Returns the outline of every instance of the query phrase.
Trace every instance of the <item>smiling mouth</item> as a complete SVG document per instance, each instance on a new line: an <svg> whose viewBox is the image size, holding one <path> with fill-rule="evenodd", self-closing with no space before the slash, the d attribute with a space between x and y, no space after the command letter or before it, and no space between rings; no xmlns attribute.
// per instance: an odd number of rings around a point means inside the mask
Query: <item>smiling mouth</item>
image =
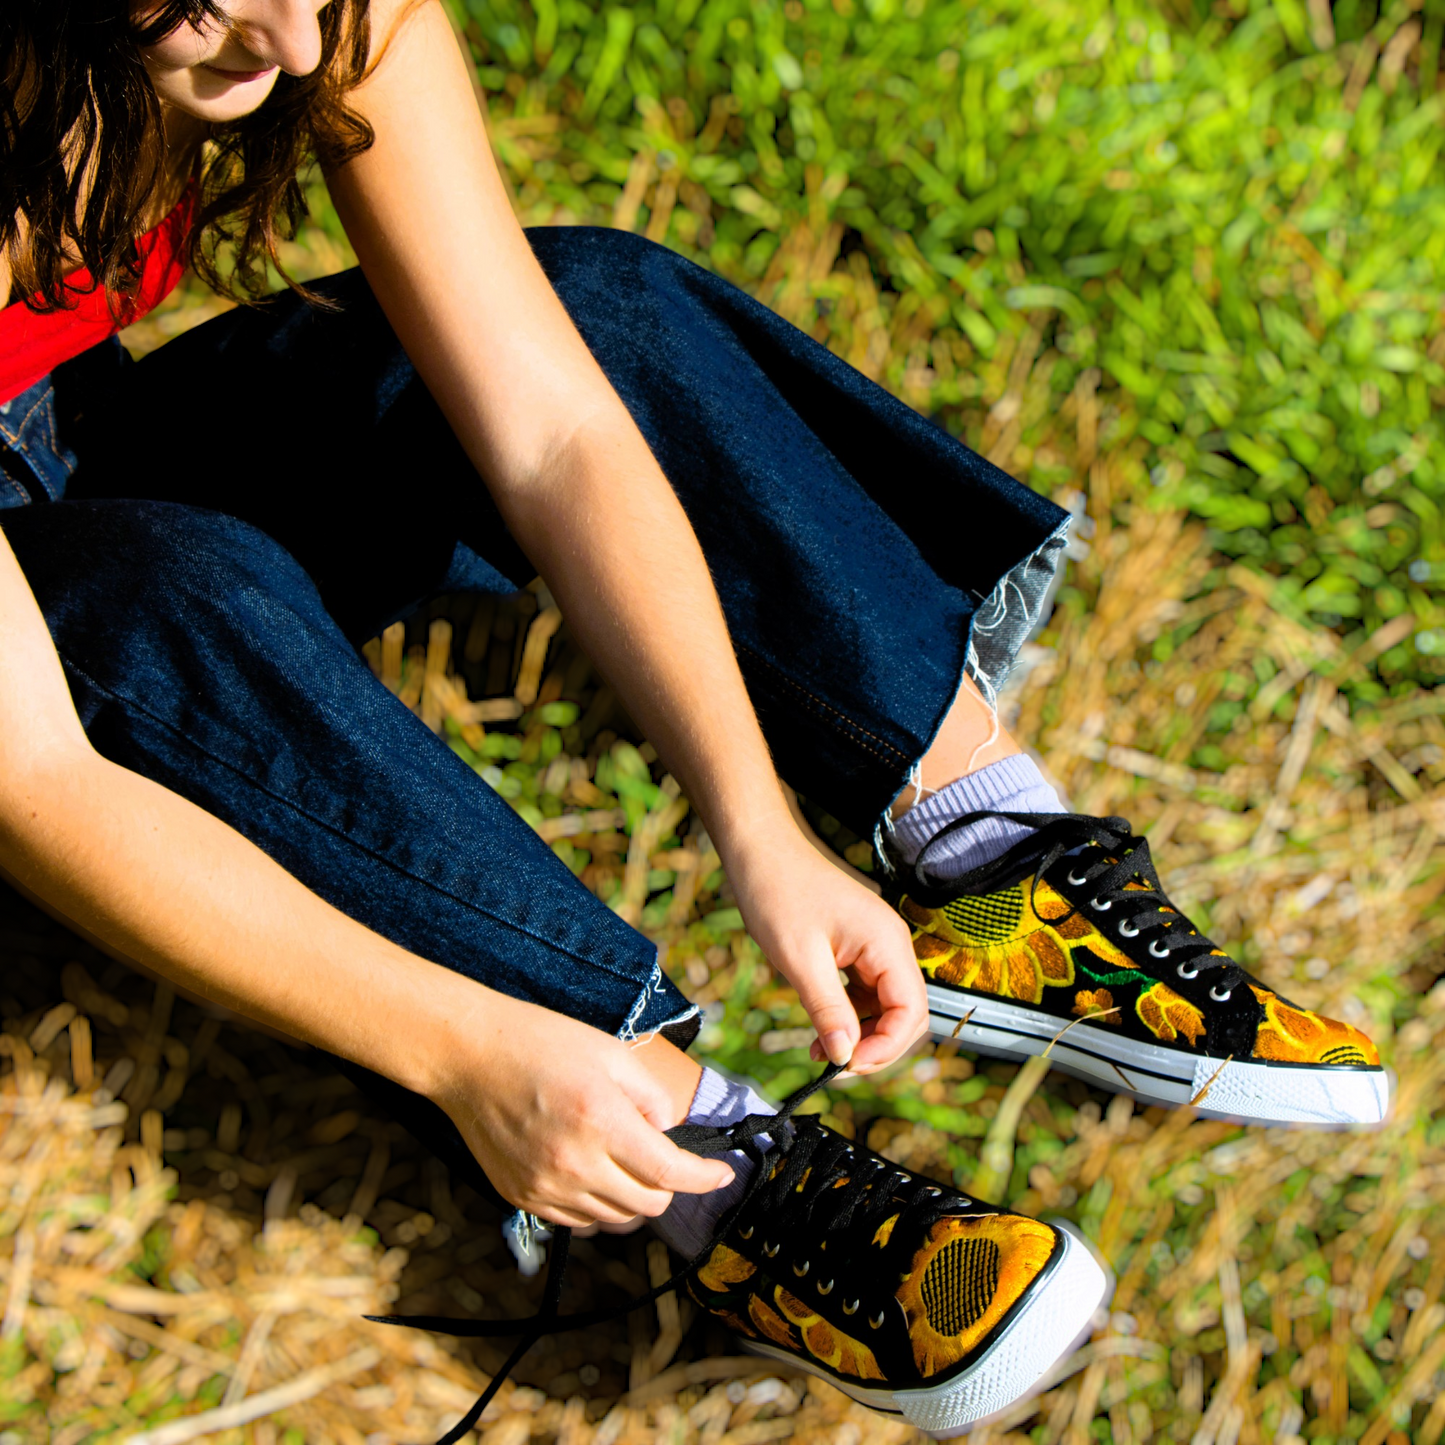
<svg viewBox="0 0 1445 1445"><path fill-rule="evenodd" d="M273 66L258 69L244 70L230 69L207 63L203 63L203 68L233 83L245 83L260 79L273 73L277 67Z"/></svg>

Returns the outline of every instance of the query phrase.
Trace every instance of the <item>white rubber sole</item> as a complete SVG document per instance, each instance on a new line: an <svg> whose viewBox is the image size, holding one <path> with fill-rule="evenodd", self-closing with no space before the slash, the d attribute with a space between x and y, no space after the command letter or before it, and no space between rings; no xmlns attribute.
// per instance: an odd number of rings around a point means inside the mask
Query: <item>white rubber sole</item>
<svg viewBox="0 0 1445 1445"><path fill-rule="evenodd" d="M818 1376L859 1402L879 1412L901 1416L926 1433L943 1439L987 1423L1030 1393L1090 1330L1094 1315L1111 1291L1112 1281L1085 1244L1067 1230L1058 1229L1059 1244L1046 1272L1032 1284L1022 1303L977 1360L939 1385L905 1390L872 1389L840 1380L828 1371L781 1347L755 1340L743 1341L744 1349Z"/></svg>
<svg viewBox="0 0 1445 1445"><path fill-rule="evenodd" d="M1052 1066L1100 1087L1129 1095L1144 1103L1174 1107L1192 1104L1202 1116L1256 1124L1305 1124L1317 1126L1378 1125L1387 1117L1390 1097L1389 1074L1383 1069L1227 1061L1134 1041L1106 1027L1083 1022L1068 1027L1051 1015L1003 1000L964 993L929 983L930 1028L936 1039L954 1039L963 1049L1016 1060L1048 1051Z"/></svg>

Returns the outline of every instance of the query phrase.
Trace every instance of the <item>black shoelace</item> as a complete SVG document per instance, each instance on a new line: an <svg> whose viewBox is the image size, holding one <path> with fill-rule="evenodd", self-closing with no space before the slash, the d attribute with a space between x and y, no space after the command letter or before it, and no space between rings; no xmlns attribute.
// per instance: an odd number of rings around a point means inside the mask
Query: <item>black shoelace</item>
<svg viewBox="0 0 1445 1445"><path fill-rule="evenodd" d="M763 1255L771 1260L781 1251L784 1235L805 1231L807 1238L825 1244L828 1237L852 1229L865 1246L888 1218L897 1215L889 1237L912 1242L936 1220L971 1202L954 1190L943 1188L853 1144L810 1120L803 1120L781 1166L756 1191L752 1222L737 1231L739 1239L752 1240L761 1220L765 1236L759 1243ZM849 1268L852 1281L864 1281L851 1301L846 1293L841 1303L844 1315L856 1314L869 1290L868 1259L855 1248L837 1249L834 1257ZM792 1274L799 1280L808 1279L821 1296L831 1295L837 1283L823 1258L809 1254L790 1260ZM873 1330L881 1327L898 1278L895 1271L890 1282L875 1268L878 1299L868 1301L867 1320Z"/></svg>
<svg viewBox="0 0 1445 1445"><path fill-rule="evenodd" d="M947 890L950 897L961 891L985 893L1004 888L1033 873L1033 892L1048 871L1069 854L1067 881L1075 887L1090 886L1087 909L1096 915L1113 914L1115 932L1130 942L1146 931L1154 932L1144 952L1163 966L1172 961L1176 976L1190 982L1209 970L1226 968L1238 973L1238 965L1196 929L1160 888L1146 839L1133 834L1129 821L1121 817L1096 818L1088 815L1011 813L983 810L957 817L927 840L913 871L922 886L918 900L928 902L927 894ZM955 879L930 879L924 861L929 848L948 835L986 818L1006 819L1036 830L1002 855ZM1234 979L1211 988L1211 998L1220 1003L1227 1001L1234 989ZM1076 904L1055 923L1082 911Z"/></svg>
<svg viewBox="0 0 1445 1445"><path fill-rule="evenodd" d="M671 1278L622 1306L559 1316L558 1307L567 1267L572 1231L566 1226L554 1226L541 1307L534 1316L518 1320L471 1320L442 1316L366 1316L374 1322L412 1327L456 1337L483 1338L519 1336L516 1346L477 1401L437 1445L453 1445L473 1427L526 1352L544 1336L606 1323L648 1304L682 1284L709 1256L742 1211L761 1195L776 1205L787 1191L778 1182L786 1175L795 1189L811 1158L830 1179L841 1177L834 1151L818 1145L847 1144L814 1125L800 1129L788 1123L798 1106L840 1073L844 1065L830 1065L820 1076L791 1095L774 1115L750 1115L730 1126L683 1124L665 1132L677 1146L706 1157L739 1150L755 1165L742 1198L720 1217L711 1240ZM860 1211L860 1187L885 1183L881 1178L859 1181L836 1192L849 1197L823 1215L829 1228L840 1227ZM810 1210L817 1208L818 1182L812 1179L805 1196ZM780 1152L790 1161L770 1180L771 1166ZM910 1178L902 1170L888 1169L888 1177ZM801 1166L792 1159L795 1152L803 1156ZM770 1140L765 1148L758 1143L760 1135ZM852 1153L851 1145L841 1157Z"/></svg>

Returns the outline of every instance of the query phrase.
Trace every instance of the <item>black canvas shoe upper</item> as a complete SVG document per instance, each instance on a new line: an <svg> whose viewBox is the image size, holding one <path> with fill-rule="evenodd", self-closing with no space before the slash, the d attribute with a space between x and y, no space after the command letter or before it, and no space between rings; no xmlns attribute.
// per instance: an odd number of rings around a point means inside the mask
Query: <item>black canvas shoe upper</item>
<svg viewBox="0 0 1445 1445"><path fill-rule="evenodd" d="M1378 1054L1366 1036L1350 1026L1302 1009L1268 989L1195 928L1163 891L1145 839L1135 835L1126 819L1069 814L977 813L962 816L935 835L935 839L985 817L1007 818L1036 830L998 858L948 881L929 875L926 847L918 864L896 872L892 899L914 929L915 952L931 982L976 994L1006 999L1057 1016L1063 1025L1082 1021L1143 1041L1215 1057L1332 1066L1378 1067Z"/></svg>
<svg viewBox="0 0 1445 1445"><path fill-rule="evenodd" d="M667 1132L679 1146L709 1156L741 1149L755 1165L742 1199L723 1216L712 1241L672 1279L622 1307L560 1317L558 1311L571 1230L555 1228L542 1309L529 1320L495 1321L429 1316L374 1316L376 1320L465 1337L522 1337L483 1395L438 1445L452 1445L471 1429L525 1351L542 1335L591 1326L628 1312L685 1283L698 1302L744 1336L791 1351L804 1363L854 1386L908 1388L942 1379L971 1362L1058 1255L1059 1235L1048 1225L970 1201L956 1191L918 1177L810 1119L791 1120L798 1106L841 1071L834 1066L791 1096L776 1115L752 1115L727 1128L685 1124Z"/></svg>

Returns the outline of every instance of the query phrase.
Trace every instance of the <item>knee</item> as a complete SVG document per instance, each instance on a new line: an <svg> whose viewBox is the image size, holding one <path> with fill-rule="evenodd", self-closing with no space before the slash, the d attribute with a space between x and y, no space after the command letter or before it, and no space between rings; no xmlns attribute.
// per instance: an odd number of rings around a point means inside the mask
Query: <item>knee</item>
<svg viewBox="0 0 1445 1445"><path fill-rule="evenodd" d="M316 592L305 572L277 542L253 526L222 514L169 503L142 501L80 501L16 509L3 520L4 529L61 650L79 649L93 657L109 648L127 651L138 636L211 643L222 633L272 618L290 602L311 607Z"/></svg>
<svg viewBox="0 0 1445 1445"><path fill-rule="evenodd" d="M708 279L711 274L664 246L627 231L601 227L579 226L532 228L527 236L545 273L579 326L584 316L616 317L621 311L632 317L676 294L688 279Z"/></svg>

